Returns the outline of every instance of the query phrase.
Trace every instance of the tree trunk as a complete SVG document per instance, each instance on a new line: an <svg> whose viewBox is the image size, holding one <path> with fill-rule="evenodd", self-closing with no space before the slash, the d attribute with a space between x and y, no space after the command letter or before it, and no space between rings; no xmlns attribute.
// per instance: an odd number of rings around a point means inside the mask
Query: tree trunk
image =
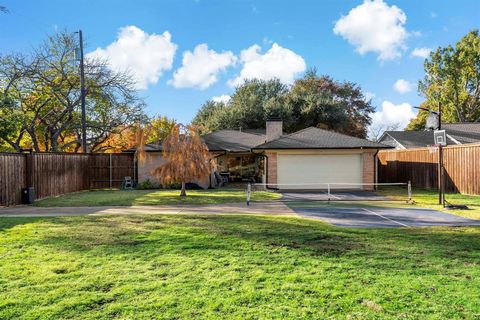
<svg viewBox="0 0 480 320"><path fill-rule="evenodd" d="M186 186L185 182L182 182L181 186L181 190L180 197L186 197Z"/></svg>

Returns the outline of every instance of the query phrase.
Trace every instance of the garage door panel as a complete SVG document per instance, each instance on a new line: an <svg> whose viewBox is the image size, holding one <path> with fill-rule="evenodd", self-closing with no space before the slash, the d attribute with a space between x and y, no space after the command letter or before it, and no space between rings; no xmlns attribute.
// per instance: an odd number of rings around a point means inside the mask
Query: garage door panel
<svg viewBox="0 0 480 320"><path fill-rule="evenodd" d="M301 155L297 154L293 155L283 154L285 155L278 155L277 164L278 184L299 184L299 186L288 186L288 189L315 189L315 185L308 186L308 184L331 183L343 183L341 184L351 183L351 185L332 185L331 188L345 189L360 188L357 184L362 182L362 159L361 154L315 155ZM280 187L287 189L286 185Z"/></svg>

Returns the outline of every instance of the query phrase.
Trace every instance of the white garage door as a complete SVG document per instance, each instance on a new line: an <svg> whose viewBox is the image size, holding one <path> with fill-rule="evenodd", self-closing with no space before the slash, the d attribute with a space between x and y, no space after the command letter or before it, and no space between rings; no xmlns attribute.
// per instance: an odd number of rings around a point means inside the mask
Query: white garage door
<svg viewBox="0 0 480 320"><path fill-rule="evenodd" d="M331 188L344 189L348 189L361 188L357 184L362 182L362 159L361 154L315 155L305 155L294 154L290 155L278 155L277 162L277 179L279 184L290 184L294 186L279 186L283 189L324 189L325 187L318 187L318 183L332 183ZM333 185L338 182L344 184L353 183L350 185Z"/></svg>

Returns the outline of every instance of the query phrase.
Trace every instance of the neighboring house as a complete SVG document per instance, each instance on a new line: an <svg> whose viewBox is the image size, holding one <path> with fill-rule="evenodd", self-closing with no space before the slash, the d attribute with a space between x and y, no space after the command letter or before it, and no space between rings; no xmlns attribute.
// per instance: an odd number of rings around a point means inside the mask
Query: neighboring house
<svg viewBox="0 0 480 320"><path fill-rule="evenodd" d="M217 174L227 177L229 181L240 182L263 182L282 189L322 189L326 186L319 186L318 183L339 183L331 188L354 189L360 188L362 183L376 183L376 154L381 149L391 148L390 146L317 128L310 127L291 134L283 134L282 121L277 119L271 119L267 121L265 130L222 130L202 136L212 155ZM154 145L150 144L146 146L147 160L144 164L139 164L138 173L139 181L147 179L156 179L151 174L152 169L163 163L161 145ZM213 175L208 180L198 183L205 188L214 184L215 176Z"/></svg>
<svg viewBox="0 0 480 320"><path fill-rule="evenodd" d="M408 149L426 147L434 144L434 140L433 131L387 131L380 137L379 142L388 145L395 147L397 149ZM480 123L457 123L453 124L442 124L442 129L446 130L447 145L453 145L480 142Z"/></svg>

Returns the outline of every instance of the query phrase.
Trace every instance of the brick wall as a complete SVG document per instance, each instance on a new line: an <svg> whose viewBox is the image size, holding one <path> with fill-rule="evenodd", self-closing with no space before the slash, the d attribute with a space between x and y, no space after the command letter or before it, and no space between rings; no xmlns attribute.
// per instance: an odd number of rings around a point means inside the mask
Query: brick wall
<svg viewBox="0 0 480 320"><path fill-rule="evenodd" d="M367 153L363 153L363 183L374 183L375 181L375 167L374 154L376 153L369 152L365 152ZM366 190L374 190L373 186L364 186L365 191Z"/></svg>
<svg viewBox="0 0 480 320"><path fill-rule="evenodd" d="M268 158L267 176L268 176L267 180L268 182L273 184L277 183L277 154L275 153L271 153L267 152L266 154Z"/></svg>
<svg viewBox="0 0 480 320"><path fill-rule="evenodd" d="M138 164L138 179L139 183L144 182L142 181L149 180L155 183L159 183L158 178L153 174L153 170L165 163L165 161L162 156L162 152L152 152L146 154L145 161Z"/></svg>

